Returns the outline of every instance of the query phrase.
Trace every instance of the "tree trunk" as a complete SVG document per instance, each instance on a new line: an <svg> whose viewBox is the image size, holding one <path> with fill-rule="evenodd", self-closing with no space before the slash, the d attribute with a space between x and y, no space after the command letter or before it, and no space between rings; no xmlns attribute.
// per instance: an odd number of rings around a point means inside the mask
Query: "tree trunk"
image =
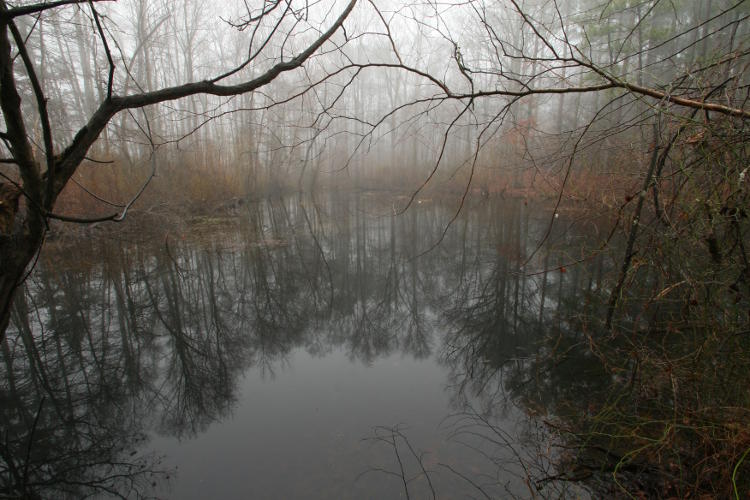
<svg viewBox="0 0 750 500"><path fill-rule="evenodd" d="M21 108L21 98L16 88L9 36L9 26L3 23L0 27L0 106L4 118L6 130L2 135L17 165L24 191L9 183L0 183L0 342L4 338L10 317L12 301L14 292L23 279L27 267L42 244L45 223L41 210L44 205L43 198L44 184L39 165L34 159ZM25 202L19 207L19 198L23 192ZM5 3L0 1L0 6L4 9Z"/></svg>
<svg viewBox="0 0 750 500"><path fill-rule="evenodd" d="M14 293L16 289L22 282L28 266L40 248L43 240L43 231L40 227L34 228L29 227L23 234L10 236L0 235L0 293L0 342L4 339L9 322Z"/></svg>

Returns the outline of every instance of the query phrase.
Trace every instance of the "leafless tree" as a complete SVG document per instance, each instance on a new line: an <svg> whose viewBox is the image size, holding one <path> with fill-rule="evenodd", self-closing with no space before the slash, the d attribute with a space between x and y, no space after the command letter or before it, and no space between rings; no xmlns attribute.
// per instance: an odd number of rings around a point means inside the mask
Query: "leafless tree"
<svg viewBox="0 0 750 500"><path fill-rule="evenodd" d="M119 116L121 138L128 123L137 127L149 150L168 140L164 136L187 137L204 124L237 109L268 111L273 105L295 101L301 106L284 118L295 125L236 142L251 145L256 164L262 160L289 159L288 150L299 150L304 166L322 149L345 148L351 166L359 153L376 150L380 144L404 144L411 153L405 163L426 165L405 210L442 170L468 169L459 210L470 191L478 164L496 162L497 137L518 136L514 146L537 168L531 148L539 134L556 134L564 157L555 163L561 175L558 204L581 151L602 145L601 163L614 163L613 144L617 134L630 131L641 149L658 149L661 154L632 153L643 181L639 197L651 190L656 207L663 205L657 189L674 144L693 128L696 112L705 117L706 127L732 134L734 145L742 138L750 113L747 109L748 15L744 1L709 1L704 8L687 9L683 20L670 2L655 0L640 2L481 1L446 3L360 3L361 17L343 29L357 1L352 0L332 22L329 18L332 5L269 1L230 23L246 38L242 50L230 51L222 41L215 50L234 62L204 77L195 60L197 4L185 5L177 18L184 28L171 49L155 43L154 37L168 20L172 2L133 2L130 21L138 35L135 45L118 44L102 1L62 0L57 2L0 4L0 102L5 123L2 138L6 155L0 215L0 332L6 328L13 293L41 246L49 219L78 220L55 212L55 202L112 120ZM70 11L86 25L77 25L70 47L58 51L63 60L81 59L65 84L51 83L45 63L55 25L47 21L57 13ZM83 82L73 94L88 104L92 96L100 99L77 131L60 131L57 98ZM154 106L169 102L189 117L169 131ZM116 212L94 220L122 220L133 199ZM303 85L285 78L296 70L303 75ZM637 228L643 201L630 219ZM432 157L416 146L419 140L434 151ZM540 116L556 113L556 119L540 124ZM387 100L378 95L380 88L390 89ZM669 121L654 129L653 124L666 116ZM665 33L654 29L656 25L671 26ZM202 101L199 96L215 98L220 102ZM203 79L175 84L175 79ZM97 88L87 78L96 74ZM83 53L95 49L99 58ZM263 153L255 146L266 141Z"/></svg>
<svg viewBox="0 0 750 500"><path fill-rule="evenodd" d="M4 175L3 190L3 225L0 237L0 331L4 332L8 323L13 294L41 246L49 219L77 220L54 213L55 202L108 124L117 114L160 103L198 95L231 96L257 91L271 84L285 73L298 69L339 31L354 8L356 0L349 2L329 25L319 28L306 21L306 4L295 5L278 1L263 4L259 11L250 11L237 25L250 33L246 56L240 64L208 79L160 88L139 89L134 92L118 87L118 72L129 72L129 67L119 68L115 62L115 50L103 19L97 10L99 2L79 0L62 1L15 5L0 1L0 101L5 127L1 137L8 155L2 162L15 166L15 175ZM44 16L51 11L72 6L88 6L100 48L105 52L108 63L106 83L101 102L70 141L63 145L58 142L50 118L50 99L41 79L44 64L30 51L19 25L22 20L32 19L44 26ZM273 42L281 48L275 63L262 66L258 72L243 72L246 68L255 66L264 46ZM36 144L29 128L30 118L21 96L34 100L36 114L41 130L42 144ZM292 30L312 28L317 35L290 56ZM131 202L122 209L98 220L122 220ZM278 29L267 31L259 28L274 13ZM146 73L149 69L147 53L144 57ZM26 79L31 92L23 85Z"/></svg>

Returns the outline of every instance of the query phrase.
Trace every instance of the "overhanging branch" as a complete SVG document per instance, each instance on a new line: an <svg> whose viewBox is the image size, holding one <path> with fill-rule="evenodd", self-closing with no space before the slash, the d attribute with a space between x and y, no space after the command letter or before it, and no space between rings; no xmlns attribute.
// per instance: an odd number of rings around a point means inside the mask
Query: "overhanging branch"
<svg viewBox="0 0 750 500"><path fill-rule="evenodd" d="M10 8L0 13L0 21L5 22L21 16L36 14L59 7L78 4L87 3L90 1L98 2L109 1L116 1L114 0L59 0L59 1L39 3Z"/></svg>
<svg viewBox="0 0 750 500"><path fill-rule="evenodd" d="M346 8L327 31L323 33L303 51L290 60L278 63L257 78L235 85L219 85L210 80L201 81L127 96L117 96L113 95L102 103L83 128L79 130L72 142L60 156L58 162L58 172L55 181L55 193L59 194L80 163L85 157L87 151L96 140L113 116L122 110L137 108L200 94L206 94L220 96L231 96L251 92L270 83L283 73L299 68L341 27L356 5L357 0L350 0Z"/></svg>

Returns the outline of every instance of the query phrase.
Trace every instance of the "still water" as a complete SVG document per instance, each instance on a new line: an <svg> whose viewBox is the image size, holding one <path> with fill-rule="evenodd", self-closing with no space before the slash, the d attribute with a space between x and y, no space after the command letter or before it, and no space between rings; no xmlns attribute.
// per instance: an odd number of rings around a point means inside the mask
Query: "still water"
<svg viewBox="0 0 750 500"><path fill-rule="evenodd" d="M533 398L526 392L542 339L585 305L584 296L600 288L604 262L601 257L568 270L561 266L583 254L594 236L572 213L562 213L541 249L551 213L530 208L523 200L482 199L469 203L450 227L457 201L418 200L404 214L394 215L406 199L380 193L274 199L242 204L229 216L199 218L175 227L158 224L144 232L98 233L74 244L52 243L47 247L14 306L12 326L2 344L0 371L0 494L36 498L419 498L485 498L530 497L530 482L555 475L547 434L540 418L556 395L554 379L537 384ZM579 380L588 361L579 359L566 389L572 399L597 383ZM571 486L549 483L550 493L565 495Z"/></svg>

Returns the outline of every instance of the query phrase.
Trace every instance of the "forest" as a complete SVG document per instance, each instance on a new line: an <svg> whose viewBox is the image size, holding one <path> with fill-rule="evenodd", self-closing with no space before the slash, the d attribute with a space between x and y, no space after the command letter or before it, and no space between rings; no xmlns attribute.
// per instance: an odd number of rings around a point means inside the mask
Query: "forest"
<svg viewBox="0 0 750 500"><path fill-rule="evenodd" d="M0 0L0 452L1 498L190 498L190 487L152 455L189 457L183 441L203 442L249 408L265 407L246 394L306 367L317 362L345 378L344 362L367 370L352 394L363 395L379 376L378 365L400 357L419 381L426 362L444 379L420 387L426 394L442 383L444 418L434 425L473 454L442 447L399 414L399 407L355 431L377 450L359 470L332 448L331 469L309 477L317 493L278 489L283 479L255 491L239 477L226 498L350 497L477 498L744 498L750 494L750 105L750 0L231 0ZM331 444L306 445L289 430L285 453L305 455ZM357 417L338 404L347 424L329 431L339 437ZM252 480L257 488L282 471L279 467ZM380 476L395 481L391 491L377 481Z"/></svg>

